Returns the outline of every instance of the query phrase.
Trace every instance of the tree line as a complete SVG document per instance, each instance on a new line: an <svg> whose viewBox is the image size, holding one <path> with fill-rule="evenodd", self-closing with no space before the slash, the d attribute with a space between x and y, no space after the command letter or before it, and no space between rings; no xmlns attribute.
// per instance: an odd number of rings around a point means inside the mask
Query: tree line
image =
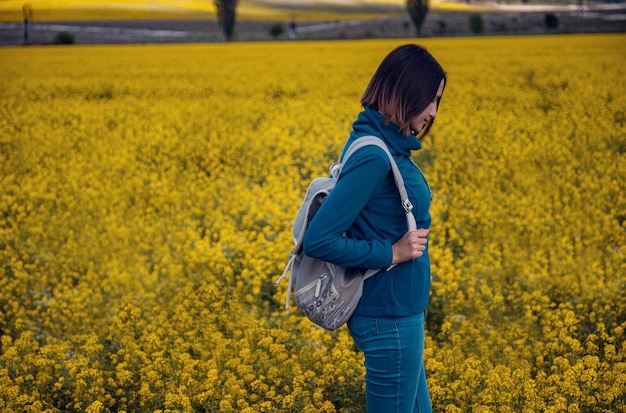
<svg viewBox="0 0 626 413"><path fill-rule="evenodd" d="M236 22L236 11L239 0L214 0L218 19L218 23L227 41L231 41L233 35ZM416 28L417 35L421 35L421 28L429 9L428 4L428 0L406 0L406 8Z"/></svg>

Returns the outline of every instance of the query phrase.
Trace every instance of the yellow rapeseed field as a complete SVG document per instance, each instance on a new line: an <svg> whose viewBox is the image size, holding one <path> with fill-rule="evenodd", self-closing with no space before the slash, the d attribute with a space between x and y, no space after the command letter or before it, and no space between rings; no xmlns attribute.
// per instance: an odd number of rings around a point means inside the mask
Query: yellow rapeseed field
<svg viewBox="0 0 626 413"><path fill-rule="evenodd" d="M327 173L327 166L336 159L359 108L359 98L380 60L404 39L339 42L296 42L224 44L0 48L0 411L5 412L358 412L364 411L362 358L344 327L334 334L318 329L297 313L284 313L285 285L273 286L291 250L290 226L309 179ZM439 412L623 412L626 408L626 115L626 35L606 35L436 39L420 40L442 63L450 78L434 130L417 159L434 191L432 240L433 292L427 323L426 367L434 409Z"/></svg>

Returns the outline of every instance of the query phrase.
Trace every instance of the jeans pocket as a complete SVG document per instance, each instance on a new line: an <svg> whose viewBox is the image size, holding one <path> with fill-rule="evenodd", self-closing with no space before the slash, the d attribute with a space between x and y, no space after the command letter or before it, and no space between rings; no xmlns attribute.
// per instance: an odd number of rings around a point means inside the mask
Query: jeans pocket
<svg viewBox="0 0 626 413"><path fill-rule="evenodd" d="M364 340L377 334L378 332L378 324L377 317L367 316L352 316L347 324L349 330L356 344L358 345L358 340Z"/></svg>

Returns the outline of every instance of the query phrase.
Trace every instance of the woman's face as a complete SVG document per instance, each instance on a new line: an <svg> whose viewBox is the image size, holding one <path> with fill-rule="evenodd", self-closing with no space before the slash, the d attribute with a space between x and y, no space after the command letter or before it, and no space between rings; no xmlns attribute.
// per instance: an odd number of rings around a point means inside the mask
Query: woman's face
<svg viewBox="0 0 626 413"><path fill-rule="evenodd" d="M426 109L416 116L410 123L410 127L411 131L417 134L423 130L436 116L439 102L442 96L444 88L444 80L442 79L439 86L435 97L432 102L428 105Z"/></svg>

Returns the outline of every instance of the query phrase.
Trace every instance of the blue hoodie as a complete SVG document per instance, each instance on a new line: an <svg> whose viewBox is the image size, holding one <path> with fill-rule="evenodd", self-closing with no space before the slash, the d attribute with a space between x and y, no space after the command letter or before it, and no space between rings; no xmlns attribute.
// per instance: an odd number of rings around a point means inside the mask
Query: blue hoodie
<svg viewBox="0 0 626 413"><path fill-rule="evenodd" d="M304 254L331 262L341 266L368 269L384 269L365 281L363 294L354 314L368 316L408 316L423 312L428 305L430 286L430 264L427 244L424 255L411 261L400 264L386 272L392 261L392 245L408 231L405 215L395 183L388 158L382 149L368 145L354 153L345 164L336 186L312 220L303 240ZM353 128L342 152L342 157L349 145L355 140L366 135L378 136L384 140L398 165L404 180L418 228L429 228L431 223L430 211L431 193L424 176L411 158L411 151L421 149L421 142L412 135L405 137L395 124L386 122L382 115L366 106L353 124Z"/></svg>

